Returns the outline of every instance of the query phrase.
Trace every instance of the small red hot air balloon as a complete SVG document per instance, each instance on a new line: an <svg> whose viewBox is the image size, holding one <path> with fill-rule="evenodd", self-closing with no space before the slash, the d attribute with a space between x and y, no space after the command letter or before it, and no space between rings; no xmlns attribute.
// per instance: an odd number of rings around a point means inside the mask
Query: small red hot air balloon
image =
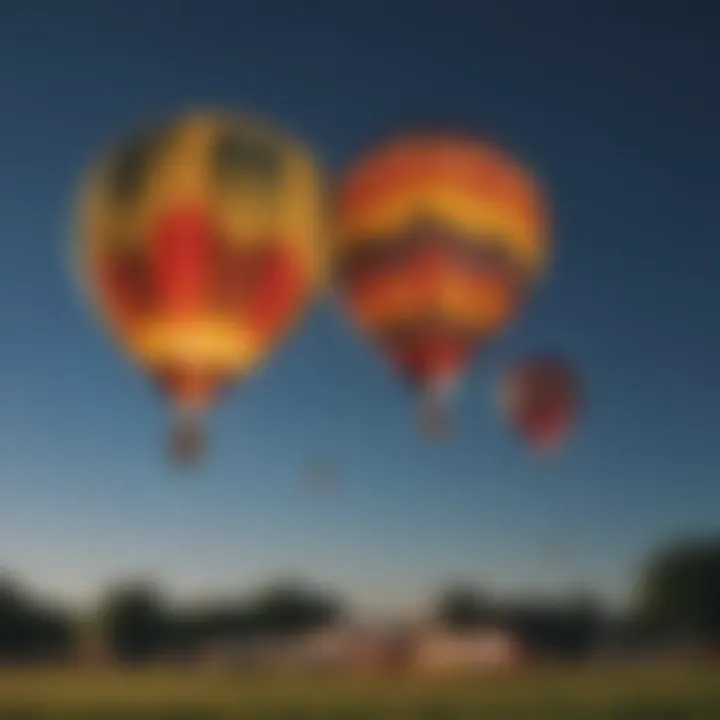
<svg viewBox="0 0 720 720"><path fill-rule="evenodd" d="M560 449L575 424L580 404L580 383L577 375L567 362L548 356L539 356L521 362L510 369L503 378L501 384L501 405L513 425L530 448L540 452L552 452Z"/></svg>

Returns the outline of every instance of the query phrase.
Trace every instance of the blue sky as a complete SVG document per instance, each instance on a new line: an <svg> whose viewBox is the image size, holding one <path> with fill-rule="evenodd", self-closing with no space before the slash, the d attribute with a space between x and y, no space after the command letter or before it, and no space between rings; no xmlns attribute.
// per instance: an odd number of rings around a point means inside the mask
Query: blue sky
<svg viewBox="0 0 720 720"><path fill-rule="evenodd" d="M190 595L239 590L283 574L329 583L369 606L413 606L450 580L469 580L499 591L586 584L609 598L625 598L640 560L651 547L677 533L715 531L720 525L720 340L716 316L720 305L718 218L720 14L710 3L651 3L279 2L30 3L5 0L0 9L0 314L0 566L18 571L34 586L72 599L87 600L106 580L129 573L157 573L174 593ZM412 123L457 122L497 138L537 171L552 197L556 250L551 274L519 322L477 360L460 399L457 434L450 444L429 447L418 440L411 402L377 355L350 331L334 303L324 299L266 367L229 397L212 416L211 456L200 470L179 474L165 460L166 409L89 313L68 272L69 229L74 190L85 164L97 149L142 121L199 105L226 106L267 116L310 143L332 174L371 139ZM562 351L581 368L589 393L587 409L571 445L551 467L537 467L493 412L492 388L505 364L531 350ZM338 493L322 501L307 490L307 467L318 457L332 458L342 472ZM550 556L547 545L559 542L570 551L562 564Z"/></svg>

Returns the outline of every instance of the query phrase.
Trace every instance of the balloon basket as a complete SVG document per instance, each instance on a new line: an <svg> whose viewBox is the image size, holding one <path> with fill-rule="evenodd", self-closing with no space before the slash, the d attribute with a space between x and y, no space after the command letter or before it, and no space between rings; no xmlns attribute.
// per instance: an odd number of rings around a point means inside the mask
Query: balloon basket
<svg viewBox="0 0 720 720"><path fill-rule="evenodd" d="M453 419L451 410L446 403L436 396L431 394L422 398L422 402L418 415L419 428L423 439L430 442L438 442L446 440L452 436L453 428Z"/></svg>
<svg viewBox="0 0 720 720"><path fill-rule="evenodd" d="M170 435L169 446L169 456L172 461L180 465L188 465L196 463L203 456L205 448L205 439L202 424L198 419L181 417L177 419Z"/></svg>

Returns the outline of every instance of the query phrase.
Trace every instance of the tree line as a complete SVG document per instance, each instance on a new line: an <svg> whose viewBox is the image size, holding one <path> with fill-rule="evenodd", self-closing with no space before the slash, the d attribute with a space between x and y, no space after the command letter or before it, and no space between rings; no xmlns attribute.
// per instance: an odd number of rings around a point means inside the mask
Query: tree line
<svg viewBox="0 0 720 720"><path fill-rule="evenodd" d="M248 597L184 607L174 606L153 583L136 582L119 584L109 589L90 618L33 596L12 577L0 578L0 661L11 662L60 660L75 657L83 646L93 642L116 661L134 663L193 654L217 640L285 636L326 626L349 616L350 608L342 598L300 582L280 582ZM720 535L708 538L677 542L660 549L649 558L640 575L635 602L622 616L610 616L592 596L570 598L564 603L497 600L475 587L455 586L442 593L435 605L435 619L439 625L458 630L500 628L509 630L529 645L557 657L582 658L604 637L614 636L635 644L674 638L720 646Z"/></svg>

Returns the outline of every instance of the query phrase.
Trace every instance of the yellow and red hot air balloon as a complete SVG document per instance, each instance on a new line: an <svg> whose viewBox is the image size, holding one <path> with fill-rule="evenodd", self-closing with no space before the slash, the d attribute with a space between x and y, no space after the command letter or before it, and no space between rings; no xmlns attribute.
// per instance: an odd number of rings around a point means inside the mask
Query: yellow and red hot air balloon
<svg viewBox="0 0 720 720"><path fill-rule="evenodd" d="M431 433L444 429L447 402L476 350L508 324L520 308L534 280L544 269L548 247L545 206L538 186L529 173L503 151L472 136L449 133L419 132L405 134L375 148L349 168L342 183L337 200L334 255L341 294L351 315L361 331L380 347L403 377L420 390L426 401L424 418Z"/></svg>
<svg viewBox="0 0 720 720"><path fill-rule="evenodd" d="M259 364L300 316L317 285L322 268L317 244L322 222L321 200L317 169L310 155L301 145L262 123L232 114L200 112L139 132L117 147L90 172L80 200L80 262L93 297L123 347L164 390L177 412L178 422L173 439L176 457L194 457L202 448L201 419L221 389Z"/></svg>
<svg viewBox="0 0 720 720"><path fill-rule="evenodd" d="M538 356L526 360L510 368L502 379L500 400L503 410L519 434L531 449L545 454L558 450L563 444L576 422L581 400L581 391L579 378L572 368L561 359L550 356Z"/></svg>

